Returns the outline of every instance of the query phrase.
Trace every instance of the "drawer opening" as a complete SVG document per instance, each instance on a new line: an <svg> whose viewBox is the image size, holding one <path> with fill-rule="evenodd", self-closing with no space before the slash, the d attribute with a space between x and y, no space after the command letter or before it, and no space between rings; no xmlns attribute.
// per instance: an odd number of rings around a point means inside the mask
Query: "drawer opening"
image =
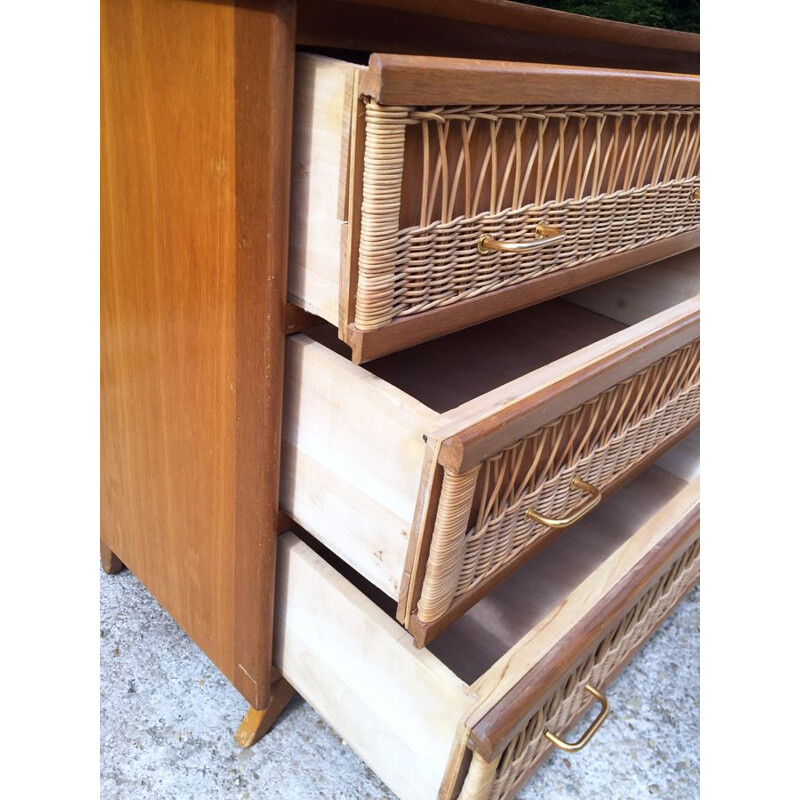
<svg viewBox="0 0 800 800"><path fill-rule="evenodd" d="M464 784L482 776L503 786L486 797L509 798L551 749L542 730L567 731L591 704L583 688L587 682L605 691L619 670L698 578L699 437L696 432L671 450L504 585L496 587L427 649L415 650L411 636L400 628L384 604L373 602L374 589L358 574L341 575L336 557L316 542L313 551L288 533L279 540L276 663L289 680L401 797L459 797Z"/></svg>
<svg viewBox="0 0 800 800"><path fill-rule="evenodd" d="M569 519L587 502L586 483L605 499L699 424L699 251L692 251L548 302L359 366L350 363L333 327L324 325L287 339L287 391L285 411L282 506L301 525L398 603L397 614L423 647L496 584L560 535L562 529L533 519Z"/></svg>
<svg viewBox="0 0 800 800"><path fill-rule="evenodd" d="M409 395L434 411L444 413L498 388L556 360L597 342L697 294L699 290L699 253L698 249L579 291L375 360L361 366L365 370ZM308 336L343 356L348 356L348 347L338 339L334 328L328 324L307 331Z"/></svg>
<svg viewBox="0 0 800 800"><path fill-rule="evenodd" d="M556 299L361 365L365 370L414 398L433 411L443 413L456 408L556 360L624 329L624 324L563 299ZM332 326L326 325L306 332L310 337L346 357L348 349L338 338Z"/></svg>
<svg viewBox="0 0 800 800"><path fill-rule="evenodd" d="M360 363L518 309L699 245L699 82L698 78L538 65L372 55L368 66L312 54L297 54L290 286L291 300L337 326L339 337L351 345L353 361Z"/></svg>

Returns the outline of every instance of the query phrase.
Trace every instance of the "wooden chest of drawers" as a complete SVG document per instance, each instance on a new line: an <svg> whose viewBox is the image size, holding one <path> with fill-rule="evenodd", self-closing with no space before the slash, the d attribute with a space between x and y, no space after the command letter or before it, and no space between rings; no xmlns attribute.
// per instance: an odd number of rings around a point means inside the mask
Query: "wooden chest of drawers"
<svg viewBox="0 0 800 800"><path fill-rule="evenodd" d="M580 749L608 713L607 684L699 575L699 116L699 38L575 17L494 0L270 0L254 3L105 0L102 6L102 550L108 572L127 564L252 705L237 738L250 745L268 730L296 687L402 798L511 798L552 747ZM564 741L565 730L596 700L600 713L577 744Z"/></svg>

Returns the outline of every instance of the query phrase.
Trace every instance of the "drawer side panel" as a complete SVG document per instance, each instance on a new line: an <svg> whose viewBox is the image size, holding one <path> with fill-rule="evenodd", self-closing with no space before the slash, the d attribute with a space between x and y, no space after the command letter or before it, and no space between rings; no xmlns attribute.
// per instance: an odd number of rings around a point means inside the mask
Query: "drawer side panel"
<svg viewBox="0 0 800 800"><path fill-rule="evenodd" d="M277 582L275 663L281 673L403 800L435 797L449 759L458 721L470 703L467 687L430 653L416 650L409 635L290 532L280 537Z"/></svg>
<svg viewBox="0 0 800 800"><path fill-rule="evenodd" d="M435 423L439 416L409 396L302 334L287 338L284 422L284 455L282 461L281 506L291 517L393 599L398 599L426 447L423 436Z"/></svg>

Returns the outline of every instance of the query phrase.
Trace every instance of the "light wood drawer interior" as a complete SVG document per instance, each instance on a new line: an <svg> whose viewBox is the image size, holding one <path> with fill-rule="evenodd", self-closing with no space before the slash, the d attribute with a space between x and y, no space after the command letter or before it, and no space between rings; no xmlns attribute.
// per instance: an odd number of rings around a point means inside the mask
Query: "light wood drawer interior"
<svg viewBox="0 0 800 800"><path fill-rule="evenodd" d="M370 363L369 369L348 362L333 330L325 326L287 339L287 372L281 505L295 520L396 602L398 616L422 646L550 541L597 502L596 493L607 496L697 425L699 417L699 251L691 251L585 290Z"/></svg>
<svg viewBox="0 0 800 800"><path fill-rule="evenodd" d="M695 76L450 59L373 55L368 67L312 54L297 55L289 290L292 301L336 325L358 363L546 299L699 244L699 79Z"/></svg>
<svg viewBox="0 0 800 800"><path fill-rule="evenodd" d="M586 684L605 692L612 678L699 577L699 448L697 432L679 444L502 585L492 591L425 650L416 650L410 635L324 559L291 533L280 537L276 610L276 663L286 677L400 798L414 800L437 797L467 800L510 798L551 749L545 730L568 739L579 736L569 729L592 703Z"/></svg>

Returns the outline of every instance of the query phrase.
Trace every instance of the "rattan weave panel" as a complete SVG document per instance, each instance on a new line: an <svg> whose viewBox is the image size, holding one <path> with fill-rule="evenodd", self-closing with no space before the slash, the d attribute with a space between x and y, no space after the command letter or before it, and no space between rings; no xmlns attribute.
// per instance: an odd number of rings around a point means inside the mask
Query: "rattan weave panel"
<svg viewBox="0 0 800 800"><path fill-rule="evenodd" d="M497 761L490 764L473 754L472 764L459 800L506 800L512 797L551 744L543 735L548 730L559 734L563 733L571 720L591 704L591 698L585 691L586 683L602 688L613 673L625 663L632 653L655 629L683 595L700 577L700 543L697 539L686 551L671 563L654 585L641 596L607 635L570 670L542 704L532 712L524 727L507 746Z"/></svg>
<svg viewBox="0 0 800 800"><path fill-rule="evenodd" d="M378 328L397 318L445 306L552 272L618 253L699 227L699 107L678 106L551 107L547 106L436 108L385 107L371 101L367 104L363 204L355 323L362 331ZM477 241L483 233L505 242L530 241L540 221L565 229L566 239L526 254L477 253Z"/></svg>
<svg viewBox="0 0 800 800"><path fill-rule="evenodd" d="M488 459L465 475L445 473L417 615L422 622L432 622L444 614L455 599L488 579L493 572L512 561L536 539L551 536L553 529L525 518L529 508L549 517L562 517L577 506L585 496L570 484L576 476L602 490L625 470L648 456L659 444L689 424L700 410L700 343L697 339L617 384Z"/></svg>

